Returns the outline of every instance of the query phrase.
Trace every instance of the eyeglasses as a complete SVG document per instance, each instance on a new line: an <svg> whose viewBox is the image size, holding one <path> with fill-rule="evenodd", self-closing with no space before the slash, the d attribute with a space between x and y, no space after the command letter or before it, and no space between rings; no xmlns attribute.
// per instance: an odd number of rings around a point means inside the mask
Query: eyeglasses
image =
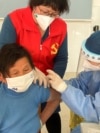
<svg viewBox="0 0 100 133"><path fill-rule="evenodd" d="M55 17L59 16L59 13L57 12L48 11L41 9L38 5L38 8L41 14L52 17Z"/></svg>

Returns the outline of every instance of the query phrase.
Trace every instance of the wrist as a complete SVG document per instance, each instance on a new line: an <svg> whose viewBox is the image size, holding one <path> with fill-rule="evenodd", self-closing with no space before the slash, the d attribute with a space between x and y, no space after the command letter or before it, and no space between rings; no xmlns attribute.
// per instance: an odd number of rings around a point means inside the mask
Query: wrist
<svg viewBox="0 0 100 133"><path fill-rule="evenodd" d="M67 84L63 81L58 87L56 90L57 91L61 93L62 93L66 90L67 86Z"/></svg>

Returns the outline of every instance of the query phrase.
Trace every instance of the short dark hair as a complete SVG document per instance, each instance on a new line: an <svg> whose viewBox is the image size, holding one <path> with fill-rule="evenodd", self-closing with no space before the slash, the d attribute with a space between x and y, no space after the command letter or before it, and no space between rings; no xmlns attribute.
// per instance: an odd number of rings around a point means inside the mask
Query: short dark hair
<svg viewBox="0 0 100 133"><path fill-rule="evenodd" d="M31 57L28 51L19 44L15 43L8 43L10 44L5 44L0 50L0 71L3 75L5 77L8 73L9 75L9 69L14 65L16 61L24 57L26 57L28 59L29 63L33 69L34 67L34 65Z"/></svg>
<svg viewBox="0 0 100 133"><path fill-rule="evenodd" d="M29 5L31 8L32 10L34 6L35 7L41 5L47 6L52 8L53 10L58 11L59 11L60 14L64 13L65 11L68 12L69 12L69 0L29 0Z"/></svg>

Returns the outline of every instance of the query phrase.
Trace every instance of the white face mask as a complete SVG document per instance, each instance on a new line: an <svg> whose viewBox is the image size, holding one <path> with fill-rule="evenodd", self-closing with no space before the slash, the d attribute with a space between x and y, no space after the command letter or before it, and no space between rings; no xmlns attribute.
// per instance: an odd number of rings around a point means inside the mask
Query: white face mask
<svg viewBox="0 0 100 133"><path fill-rule="evenodd" d="M32 84L34 77L34 72L32 69L32 71L27 74L26 74L22 76L11 78L6 78L7 84L9 89L13 90L17 92L22 92L26 91L31 84Z"/></svg>
<svg viewBox="0 0 100 133"><path fill-rule="evenodd" d="M100 65L98 66L92 64L87 60L85 60L83 64L84 70L87 71L93 71L100 70Z"/></svg>
<svg viewBox="0 0 100 133"><path fill-rule="evenodd" d="M52 22L53 22L55 18L54 17L46 16L47 15L34 14L35 18L36 18L37 22L41 28L41 29L45 31Z"/></svg>

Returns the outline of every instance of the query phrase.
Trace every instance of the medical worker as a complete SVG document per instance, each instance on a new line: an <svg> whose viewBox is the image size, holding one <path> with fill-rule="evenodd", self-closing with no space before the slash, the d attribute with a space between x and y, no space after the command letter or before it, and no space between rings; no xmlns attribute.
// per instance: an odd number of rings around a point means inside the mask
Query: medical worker
<svg viewBox="0 0 100 133"><path fill-rule="evenodd" d="M63 81L58 75L51 70L48 70L48 77L50 85L57 91L61 93L62 97L62 99L69 108L74 111L77 115L82 116L85 120L87 122L92 122L99 123L100 121L100 31L97 31L88 37L86 41L82 44L82 52L85 58L83 65L83 66L85 69L85 71L80 72L78 76L75 78L71 79L67 81ZM76 127L78 128L73 129L72 133L81 133L80 126Z"/></svg>

